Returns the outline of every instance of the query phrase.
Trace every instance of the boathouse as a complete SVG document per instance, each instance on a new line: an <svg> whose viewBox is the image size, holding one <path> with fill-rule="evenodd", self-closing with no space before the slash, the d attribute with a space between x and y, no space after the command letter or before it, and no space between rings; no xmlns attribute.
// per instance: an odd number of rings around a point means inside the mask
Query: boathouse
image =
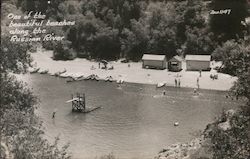
<svg viewBox="0 0 250 159"><path fill-rule="evenodd" d="M186 61L186 70L190 71L199 70L210 70L210 67L211 55L186 55L185 59Z"/></svg>
<svg viewBox="0 0 250 159"><path fill-rule="evenodd" d="M142 58L142 67L145 68L163 69L166 69L166 56L164 55L147 54L146 54L144 54Z"/></svg>
<svg viewBox="0 0 250 159"><path fill-rule="evenodd" d="M168 67L169 71L173 71L177 72L182 70L182 61L183 61L181 57L177 55L173 57L168 61Z"/></svg>

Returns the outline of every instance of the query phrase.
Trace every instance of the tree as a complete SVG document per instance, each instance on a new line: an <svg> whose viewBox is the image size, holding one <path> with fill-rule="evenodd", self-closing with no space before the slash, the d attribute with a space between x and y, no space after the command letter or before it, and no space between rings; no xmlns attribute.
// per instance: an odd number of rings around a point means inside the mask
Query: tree
<svg viewBox="0 0 250 159"><path fill-rule="evenodd" d="M73 60L76 56L76 55L73 50L73 49L70 48L71 42L69 41L60 41L61 42L57 42L55 45L54 43L53 50L53 56L54 60Z"/></svg>
<svg viewBox="0 0 250 159"><path fill-rule="evenodd" d="M243 37L245 28L243 24L242 26L242 21L245 21L246 16L248 15L248 11L247 10L248 4L247 0L236 0L238 1L232 0L225 1L223 0L212 0L211 6L211 10L217 11L230 9L230 13L226 14L210 14L210 25L211 31L215 34L214 39L221 43L231 39L234 39L238 37Z"/></svg>
<svg viewBox="0 0 250 159"><path fill-rule="evenodd" d="M213 42L211 38L213 34L210 32L209 32L207 28L196 28L196 27L192 29L191 28L187 28L186 34L186 38L187 38L185 43L184 44L184 54L201 54L210 55L212 51L213 52L216 47L217 46L215 42Z"/></svg>
<svg viewBox="0 0 250 159"><path fill-rule="evenodd" d="M208 140L210 144L209 145L211 151L212 149L213 159L232 159L230 158L239 159L244 159L249 158L250 154L250 137L249 133L250 127L250 120L249 113L246 112L242 110L237 110L239 111L223 113L219 119L213 123L207 126L207 128L205 131L205 136ZM224 122L230 125L226 128L223 127Z"/></svg>
<svg viewBox="0 0 250 159"><path fill-rule="evenodd" d="M125 28L122 33L121 44L122 44L121 49L123 56L124 54L126 58L136 61L140 60L144 52L145 53L147 51L148 41L149 41L148 30L144 23L141 21L137 21L133 19L131 21L131 30Z"/></svg>
<svg viewBox="0 0 250 159"><path fill-rule="evenodd" d="M29 44L25 44L15 43L16 44L11 43L8 36L4 36L4 34L1 38L1 47L0 62L1 60L0 67L0 73L3 74L3 73L5 74L9 71L16 73L18 73L25 72L29 66L31 61L31 58L27 51L28 51L29 47Z"/></svg>
<svg viewBox="0 0 250 159"><path fill-rule="evenodd" d="M236 62L231 62L232 65L238 68L236 68L235 72L238 78L234 85L231 89L231 91L237 98L239 97L243 97L247 98L248 106L249 104L248 108L249 106L248 110L250 114L250 66L249 62L250 58L250 36L247 36L244 38L245 39L240 41L240 53L238 54L238 58L234 61Z"/></svg>
<svg viewBox="0 0 250 159"><path fill-rule="evenodd" d="M35 108L35 105L37 101L30 90L30 89L21 82L16 80L13 75L8 74L11 72L18 73L25 72L30 65L31 59L29 53L28 55L29 44L26 45L21 43L11 43L8 37L2 35L1 39L0 70L0 140L0 145L1 153L6 151L11 152L13 159L31 159L36 158L41 159L45 158L65 159L70 157L66 151L68 146L66 146L61 149L58 148L58 138L53 145L50 145L49 142L42 137L43 132L41 128L41 123L34 112ZM2 151L2 145L6 145L4 151ZM4 154L0 154L0 157L6 156Z"/></svg>
<svg viewBox="0 0 250 159"><path fill-rule="evenodd" d="M243 74L241 73L247 72L250 65L249 63L250 57L250 53L249 46L242 40L241 40L238 42L234 40L231 40L226 42L221 46L220 46L214 51L213 56L216 60L220 60L222 61L222 65L221 69L222 72L227 73L231 75L238 76Z"/></svg>
<svg viewBox="0 0 250 159"><path fill-rule="evenodd" d="M17 4L15 5L19 8L20 7L23 12L36 11L41 12L46 15L47 18L51 18L57 20L63 20L64 18L63 14L64 10L60 9L61 4L65 4L66 0L51 0L49 4L48 1L40 0L17 0Z"/></svg>
<svg viewBox="0 0 250 159"><path fill-rule="evenodd" d="M100 28L96 34L93 38L92 47L93 53L91 54L94 58L109 59L115 60L115 59L119 58L120 49L120 45L118 35L118 31L117 29L113 29L109 27L104 27L106 28Z"/></svg>
<svg viewBox="0 0 250 159"><path fill-rule="evenodd" d="M158 54L163 54L168 55L166 56L170 58L176 54L177 47L176 30L177 30L176 26L177 20L179 16L176 12L173 3L167 3L160 2L156 3L153 3L149 4L147 11L149 15L148 20L145 22L149 24L149 39L150 37L148 48L149 52L155 53Z"/></svg>
<svg viewBox="0 0 250 159"><path fill-rule="evenodd" d="M215 50L216 58L220 58L223 62L223 70L221 71L226 71L238 77L238 79L230 90L231 94L236 97L237 100L240 96L246 103L242 107L235 111L230 113L223 113L220 118L213 123L209 125L205 132L205 136L210 142L210 149L212 150L214 159L228 159L226 158L242 159L249 158L250 154L250 90L250 66L249 62L250 58L249 36L245 36L244 40L241 39L237 41L232 40L225 42L222 46Z"/></svg>

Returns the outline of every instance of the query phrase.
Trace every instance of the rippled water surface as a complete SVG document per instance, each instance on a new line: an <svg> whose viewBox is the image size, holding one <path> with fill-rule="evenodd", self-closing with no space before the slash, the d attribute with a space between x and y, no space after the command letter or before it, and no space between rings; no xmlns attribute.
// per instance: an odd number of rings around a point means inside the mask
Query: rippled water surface
<svg viewBox="0 0 250 159"><path fill-rule="evenodd" d="M236 108L239 105L234 101L225 98L225 92L215 91L202 91L198 97L194 95L192 89L187 89L165 88L166 92L165 97L162 94L163 89L156 89L155 86L136 84L125 84L120 87L113 83L86 81L67 83L65 79L58 78L46 75L32 74L34 75L26 75L22 78L28 82L40 99L38 113L44 122L46 137L50 140L59 135L63 144L70 142L70 148L73 158L90 159L113 152L114 155L122 159L135 158L144 158L142 159L153 158L163 148L168 145L178 142L186 142L195 137L194 134L205 128L208 123L213 121L216 116L224 109ZM87 106L101 106L102 108L88 114L74 113L71 112L71 104L65 102L71 98L71 94L77 92L86 93ZM52 119L52 113L55 109L57 111L55 119ZM179 127L174 127L173 122L179 121Z"/></svg>

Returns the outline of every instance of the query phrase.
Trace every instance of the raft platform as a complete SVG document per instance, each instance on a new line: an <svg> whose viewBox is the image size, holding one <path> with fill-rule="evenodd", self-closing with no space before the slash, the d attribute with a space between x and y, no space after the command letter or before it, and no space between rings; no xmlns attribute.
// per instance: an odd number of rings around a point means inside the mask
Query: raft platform
<svg viewBox="0 0 250 159"><path fill-rule="evenodd" d="M85 108L85 110L81 109L80 110L72 109L72 112L76 112L85 113L89 113L98 109L101 108L100 105L99 107L95 107L91 108L93 107Z"/></svg>
<svg viewBox="0 0 250 159"><path fill-rule="evenodd" d="M88 113L89 113L102 107L98 106L99 107L86 107L85 93L84 95L84 93L82 94L77 93L75 97L72 93L71 98L71 99L65 102L70 103L71 101L72 105L72 112Z"/></svg>

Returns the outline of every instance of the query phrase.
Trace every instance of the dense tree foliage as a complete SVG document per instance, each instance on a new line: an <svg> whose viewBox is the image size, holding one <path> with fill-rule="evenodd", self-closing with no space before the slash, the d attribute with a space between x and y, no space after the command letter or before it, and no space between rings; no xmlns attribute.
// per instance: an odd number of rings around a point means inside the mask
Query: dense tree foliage
<svg viewBox="0 0 250 159"><path fill-rule="evenodd" d="M248 4L247 0L226 0L228 1L220 0L212 0L211 7L211 9L215 11L226 10L230 9L230 12L225 14L217 14L211 15L210 26L211 24L211 31L215 34L214 38L221 43L221 42L225 42L227 40L233 39L239 37L243 37L244 33L246 29L242 22L244 22L246 17L249 16L248 9Z"/></svg>
<svg viewBox="0 0 250 159"><path fill-rule="evenodd" d="M221 117L215 122L212 124L210 124L205 132L206 132L205 137L210 140L208 141L210 142L209 146L212 151L213 157L213 159L232 159L230 158L239 159L245 159L250 157L250 133L249 135L250 127L250 119L249 112L247 112L243 110L239 110L235 112L234 112L229 115L230 114L223 113ZM226 124L225 123L229 125L227 128L223 128L222 124Z"/></svg>
<svg viewBox="0 0 250 159"><path fill-rule="evenodd" d="M66 42L60 43L61 49L56 48L56 44L50 43L44 43L44 48L55 50L55 59L61 59L65 60L73 58L71 52L66 56L65 51L73 51L77 57L89 57L97 59L102 59L113 60L124 57L133 60L139 60L143 53L164 54L171 57L179 53L188 54L211 54L215 46L216 42L212 43L211 34L206 19L208 13L208 9L206 5L202 0L170 1L119 0L65 0L61 1L57 0L53 1L49 4L42 0L14 0L8 5L14 5L20 10L26 13L31 10L40 11L46 14L47 18L59 21L64 19L77 21L75 26L58 28L56 30L52 28L47 28L48 32L53 32L66 37ZM64 51L59 51L64 48Z"/></svg>
<svg viewBox="0 0 250 159"><path fill-rule="evenodd" d="M30 47L30 44L21 43L11 43L7 37L3 33L1 37L0 70L0 138L0 146L1 150L0 157L1 158L7 157L6 154L11 155L11 158L18 159L35 159L33 158L42 159L65 159L70 158L66 150L68 146L65 146L61 149L58 148L58 139L56 139L54 144L49 144L49 142L42 136L43 132L41 127L41 123L33 111L36 109L35 104L37 103L37 99L33 95L29 88L23 83L19 81L12 75L9 73L24 73L30 65L31 59L28 51Z"/></svg>
<svg viewBox="0 0 250 159"><path fill-rule="evenodd" d="M210 142L210 148L213 154L213 158L218 159L224 159L230 158L241 159L250 158L250 62L249 64L250 56L250 45L249 36L245 36L243 40L236 41L232 40L226 42L220 47L215 50L215 57L223 61L222 70L223 71L238 77L238 79L233 86L230 91L232 96L247 102L240 109L228 116L224 113L218 120L210 125L210 128L206 130L206 137ZM221 126L226 124L226 129Z"/></svg>
<svg viewBox="0 0 250 159"><path fill-rule="evenodd" d="M8 145L7 150L1 151L0 158L4 157L5 151L8 151L14 159L31 159L36 158L41 159L58 158L64 159L69 158L68 154L66 151L68 146L63 147L62 150L58 149L58 138L53 145L50 145L49 142L42 137L43 132L41 128L41 123L34 113L35 105L37 101L28 87L23 83L17 80L14 76L9 74L11 72L19 73L21 72L25 72L31 61L29 54L27 53L28 47L25 45L20 45L7 42L8 41L3 35L1 38L1 56L0 89L0 136L1 150L2 148L2 144Z"/></svg>
<svg viewBox="0 0 250 159"><path fill-rule="evenodd" d="M51 32L57 32L61 30L60 34L66 37L66 42L60 43L62 49L56 48L55 44L44 43L44 47L55 51L55 59L71 59L75 56L82 57L89 57L97 59L108 59L112 60L123 57L133 60L139 60L143 53L165 54L168 58L179 53L184 54L211 54L216 47L226 41L238 37L243 37L247 30L244 24L245 17L249 15L248 10L249 6L246 0L234 1L213 0L209 3L199 0L170 1L118 0L56 0L49 2L42 0L13 0L11 1L4 1L7 9L13 6L25 13L29 11L40 11L45 14L48 19L60 21L64 19L77 21L75 26L60 28L56 30L52 28L46 28ZM211 10L218 11L231 8L230 14L209 14ZM65 51L72 51L73 53L66 54ZM59 51L64 48L64 51Z"/></svg>

